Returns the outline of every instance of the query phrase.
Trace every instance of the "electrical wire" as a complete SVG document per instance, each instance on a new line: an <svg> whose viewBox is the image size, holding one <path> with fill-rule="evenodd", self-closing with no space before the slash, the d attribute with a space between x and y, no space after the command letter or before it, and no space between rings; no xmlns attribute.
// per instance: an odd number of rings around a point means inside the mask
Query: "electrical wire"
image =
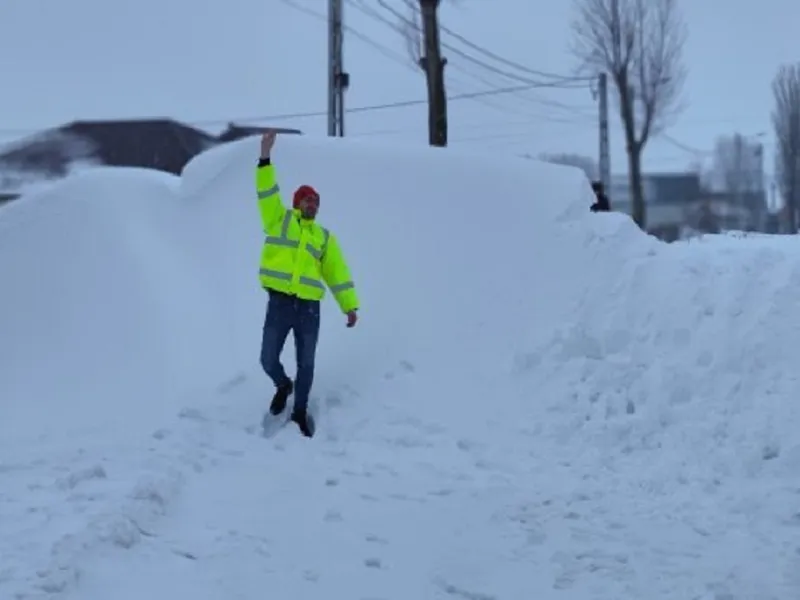
<svg viewBox="0 0 800 600"><path fill-rule="evenodd" d="M481 49L483 53L502 63L509 64L520 70L545 79L550 79L548 86L566 88L585 87L588 81L593 81L595 77L558 75L532 69L501 57L471 42L462 36L453 32L451 35L470 46ZM403 27L413 30L419 30L418 25L392 7L387 4L386 0L375 0L379 6L392 15L404 27L394 24L388 19L367 6L365 0L346 0L352 5L374 18L383 22L401 33L405 34ZM507 71L474 57L446 42L440 41L441 46L460 56L466 60L494 73L510 79L522 82L540 84L545 82L536 80ZM439 24L440 31L451 32L451 30ZM415 10L415 5L406 1L406 5Z"/></svg>
<svg viewBox="0 0 800 600"><path fill-rule="evenodd" d="M450 67L490 86L495 86L498 82L493 82L477 73L472 69L468 69L464 63L475 65L476 64L496 77L501 77L506 80L534 84L538 88L564 89L573 88L587 89L587 82L594 78L562 76L531 70L531 72L545 74L556 78L549 81L543 81L500 70L484 61L475 58L455 47L445 43L446 48L451 48L454 54L462 56L467 60L460 62L452 60L448 63ZM393 8L389 6L382 0L378 0L380 6L387 10L392 18L379 12L364 0L346 0L349 5L360 12L390 28L399 35L407 39L409 35L419 36L419 26ZM534 95L531 89L520 91L517 95L528 103L541 104L567 113L572 117L578 117L583 120L596 119L596 109L572 106L553 100ZM515 110L502 105L492 104L484 100L483 102L502 112L515 112L522 114L519 109ZM551 114L547 119L556 120Z"/></svg>
<svg viewBox="0 0 800 600"><path fill-rule="evenodd" d="M204 126L227 125L231 123L258 123L268 121L272 122L284 120L323 117L328 115L328 111L307 111L305 112L283 113L267 115L243 116L231 118L204 120L187 120L186 123L197 126ZM424 105L428 103L428 99L417 99L361 106L344 109L346 113L361 113L388 110L406 107ZM461 100L510 94L535 87L530 85L503 87L473 92L466 92L449 96L447 100ZM21 129L9 130L0 129L0 133L9 133L20 134L33 133L39 130L25 130Z"/></svg>
<svg viewBox="0 0 800 600"><path fill-rule="evenodd" d="M343 23L343 29L361 41L367 44L387 58L417 73L417 69L406 60L403 56L381 44L370 37L351 26ZM288 6L300 12L326 22L328 21L328 17L321 13L299 4L293 0L279 0Z"/></svg>
<svg viewBox="0 0 800 600"><path fill-rule="evenodd" d="M350 34L357 39L365 43L376 50L381 54L394 62L415 73L420 73L420 67L408 59L411 57L404 57L351 26L343 23L343 28ZM293 0L280 0L285 4L300 12L324 22L328 22L328 16L298 4ZM473 99L477 102L504 113L509 112L509 109L501 104L494 103L491 98L480 97ZM457 92L462 91L470 86L452 77L448 77L448 82L454 82L457 86L449 86ZM487 82L491 86L495 85L491 82Z"/></svg>
<svg viewBox="0 0 800 600"><path fill-rule="evenodd" d="M682 143L671 136L667 134L662 132L658 137L659 137L666 141L673 146L682 150L687 153L692 154L698 157L701 156L706 156L713 153L712 151L706 150L702 150L688 146Z"/></svg>
<svg viewBox="0 0 800 600"><path fill-rule="evenodd" d="M565 76L536 70L501 56L440 24L440 29L466 46L491 59L522 71L551 81L540 81L504 72L480 60L476 60L448 44L444 46L461 56L499 76L521 82L521 85L500 86L456 63L450 64L453 68L488 85L488 88L475 92L461 92L447 96L449 100L476 100L504 113L517 112L533 119L574 124L576 119L560 119L556 116L533 115L528 112L514 111L503 105L492 104L491 99L497 96L513 96L544 88L570 88L580 82L583 88L589 78ZM231 122L246 123L312 118L327 116L327 111L300 112L186 122L199 126L225 125ZM394 22L378 12L364 0L345 0L348 4L370 17L381 22L403 36L408 35L399 24L417 26L383 0L373 0L396 18L399 22ZM353 27L344 23L343 28L355 38L368 45L387 58L416 73L420 69L412 61ZM361 106L346 109L346 113L356 113L388 110L425 104L429 101L419 99ZM596 115L580 107L571 106L554 100L542 98L531 99L527 96L520 97L554 108L565 110L587 121L597 119ZM280 0L285 4L302 13L326 22L328 17L293 0ZM683 151L697 156L707 155L711 152L692 148L663 133L659 137ZM24 135L38 131L29 129L0 129L0 135ZM404 0L405 5L416 10L413 0ZM381 132L367 132L359 135L371 135Z"/></svg>
<svg viewBox="0 0 800 600"><path fill-rule="evenodd" d="M349 25L343 24L344 28L356 38L366 43L394 62L401 64L414 72L419 72L419 67L413 66L412 60L404 59L395 52ZM349 4L372 18L376 18L396 31L400 31L399 25L390 21L378 14L369 6L363 4L354 4L352 0L348 0ZM323 22L328 22L328 17L321 13L301 5L294 0L280 0L285 4L305 14ZM554 122L573 123L573 118L569 119L552 115L533 115L529 112L515 111L519 114L525 114L530 118ZM505 114L509 112L509 108L501 104L496 104L489 98L479 96L472 99ZM577 112L575 108L564 105L555 101L540 99L539 103L573 112ZM475 77L491 87L496 87L496 83L475 75L455 64L455 68ZM449 76L447 80L455 82L462 88L462 81ZM594 114L589 115L585 114L579 115L584 119L597 119ZM538 87L544 83L525 79L525 83L534 84Z"/></svg>
<svg viewBox="0 0 800 600"><path fill-rule="evenodd" d="M532 85L502 87L474 92L466 92L449 96L447 100L460 100L509 94L536 87ZM306 112L287 113L270 115L253 116L237 119L234 122L252 122L273 121L327 116L327 111L310 111ZM417 100L409 100L347 108L345 113L356 113L377 111L428 104L427 98ZM219 119L192 123L198 125L228 124L232 119Z"/></svg>

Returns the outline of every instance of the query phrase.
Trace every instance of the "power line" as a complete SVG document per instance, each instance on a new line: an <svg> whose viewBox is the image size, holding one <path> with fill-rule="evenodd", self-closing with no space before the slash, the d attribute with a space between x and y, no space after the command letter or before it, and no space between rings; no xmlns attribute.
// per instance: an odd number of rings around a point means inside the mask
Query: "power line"
<svg viewBox="0 0 800 600"><path fill-rule="evenodd" d="M473 119L459 120L459 125L473 133L483 133L491 137L499 134L504 137L510 135L529 135L534 136L542 132L538 123L532 123L530 118L519 120L488 121L484 118ZM410 132L408 127L397 127L393 128L365 130L351 133L349 137L367 137L379 135L399 135L411 133L417 135L415 131ZM585 124L575 121L570 121L566 120L554 120L553 123L584 127ZM511 132L502 132L503 128L512 128ZM533 115L538 119L541 115ZM523 130L520 128L528 128Z"/></svg>
<svg viewBox="0 0 800 600"><path fill-rule="evenodd" d="M345 23L343 26L346 31L357 39L365 43L376 50L381 54L394 62L399 64L416 74L419 74L419 66L413 64L409 57L404 57L398 53L390 49L385 45L380 43L353 27ZM300 12L324 22L327 23L328 18L323 14L298 4L293 0L280 0L285 4ZM508 109L504 106L493 103L490 99L483 97L479 97L474 100L501 112L507 113ZM484 79L483 81L492 87L494 83ZM458 93L460 85L458 87L452 86Z"/></svg>
<svg viewBox="0 0 800 600"><path fill-rule="evenodd" d="M413 65L410 57L404 58L396 52L350 25L345 24L344 29L354 37L370 46L389 59L414 72L418 72L418 67ZM593 114L586 114L588 109L572 106L553 100L538 97L524 96L525 100L558 109L564 110L583 119L595 118ZM396 32L404 34L399 25L385 18L363 2L356 4L354 0L347 0L350 5L366 15L390 27ZM327 22L327 16L310 8L300 5L294 0L280 0L285 4L302 13L312 17L322 22ZM476 96L475 100L495 110L505 113L509 112L509 107L492 102L489 98ZM490 86L494 87L495 83L470 71L457 63L453 63L452 67ZM556 81L550 82L539 82L526 78L522 78L522 82L539 86L546 84L555 87L575 87L556 85ZM537 74L541 73L563 81L564 77L528 69L528 71ZM512 73L507 75L501 72L500 75L516 81L521 79ZM551 115L546 118L552 121L563 121L564 118L555 117ZM480 61L479 62L491 71L497 73L496 69ZM401 15L389 7L384 5L388 9L399 19ZM581 82L580 87L584 87L586 78L578 78ZM463 82L455 81L459 86L453 89L463 88ZM574 78L565 78L574 84ZM527 114L520 111L512 111L521 114ZM452 76L448 76L448 80L453 80Z"/></svg>
<svg viewBox="0 0 800 600"><path fill-rule="evenodd" d="M500 62L511 65L518 69L536 76L551 79L550 86L567 88L584 87L588 81L594 80L595 77L558 75L532 69L504 58L468 40L462 36L445 27L440 25L441 30L447 32L467 45ZM504 77L510 79L527 83L544 83L496 67L470 55L450 44L442 41L442 46L466 60ZM385 0L377 0L378 4L386 11L393 15L399 22L412 31L417 29L417 25L392 7L387 4ZM355 6L365 13L386 24L403 35L407 34L398 25L383 17L374 10L365 6L365 1L361 0L359 4ZM406 1L406 5L414 9L412 2ZM355 0L348 0L352 5Z"/></svg>
<svg viewBox="0 0 800 600"><path fill-rule="evenodd" d="M308 111L304 112L282 113L270 115L244 116L207 120L186 120L185 122L192 125L202 126L226 125L232 123L255 123L267 121L277 121L293 119L312 118L327 116L327 111ZM475 92L466 92L448 96L448 100L462 100L510 94L537 87L536 85L522 85L518 86L503 87ZM345 109L349 113L360 113L387 110L427 104L428 99L418 99L368 105ZM0 133L28 134L37 132L39 129L24 129L4 130L0 129Z"/></svg>
<svg viewBox="0 0 800 600"><path fill-rule="evenodd" d="M449 28L444 25L440 25L441 30L460 42L478 52L503 64L535 76L564 81L591 80L591 77L577 76L568 76L534 69L515 61L513 61L487 49L486 47L473 42L462 35ZM384 0L377 0L380 5L391 12L396 16L401 17L398 13L387 5ZM413 10L418 10L413 0L404 0L404 3Z"/></svg>
<svg viewBox="0 0 800 600"><path fill-rule="evenodd" d="M474 57L451 45L442 43L454 53L465 58L462 62L449 62L450 67L490 86L496 86L496 83L465 67L463 63L475 64L494 75L499 76L506 80L531 84L538 88L567 89L588 88L587 83L593 78L563 76L525 68L528 72L550 76L550 81L541 81L499 69L494 66ZM385 25L402 37L407 39L409 35L419 35L418 25L389 6L382 0L378 0L381 6L392 15L394 19L380 13L364 0L347 0L348 4L363 14ZM593 109L568 105L561 102L530 95L531 88L527 88L519 93L521 99L565 111L582 119L595 118ZM507 106L495 104L486 99L480 101L494 109L504 113L510 110ZM453 80L452 76L448 75L448 80ZM522 115L522 111L513 111ZM408 0L406 4L413 7Z"/></svg>
<svg viewBox="0 0 800 600"><path fill-rule="evenodd" d="M341 28L358 40L368 45L390 60L401 65L414 73L419 73L419 67L414 65L410 60L358 30L354 27L343 22ZM329 18L325 14L301 5L294 0L280 0L286 5L301 13L314 18L323 23L329 24ZM477 98L476 100L488 103L487 99L481 98ZM350 111L344 110L345 114Z"/></svg>
<svg viewBox="0 0 800 600"><path fill-rule="evenodd" d="M536 83L542 86L557 88L585 88L590 79L585 77L577 78L554 80L547 82L538 82L530 78L512 73L512 72L500 69L468 54L446 42L442 42L442 46L458 56L491 72L509 79L529 83Z"/></svg>
<svg viewBox="0 0 800 600"><path fill-rule="evenodd" d="M464 44L485 55L507 65L540 77L550 78L558 80L574 80L577 78L570 76L565 76L532 69L518 63L505 58L469 40L468 39L443 25L439 28ZM588 79L584 77L579 79Z"/></svg>
<svg viewBox="0 0 800 600"><path fill-rule="evenodd" d="M536 85L524 85L486 90L476 92L462 93L449 96L447 100L459 100L507 94L537 87ZM346 112L351 113L368 112L419 105L427 104L428 99L410 100L379 104L369 105L347 109ZM326 111L289 113L236 119L237 122L255 122L269 120L283 120L297 118L319 117L327 115ZM230 119L212 121L194 122L199 125L219 124L230 123Z"/></svg>
<svg viewBox="0 0 800 600"><path fill-rule="evenodd" d="M416 72L416 68L409 64L399 53L395 52L366 35L351 26L344 24L342 27L354 37L367 44L389 59L402 65ZM326 23L328 22L328 16L314 10L298 4L293 0L279 0L288 6L300 12L313 17Z"/></svg>
<svg viewBox="0 0 800 600"><path fill-rule="evenodd" d="M697 156L706 156L711 154L714 152L707 150L702 150L695 148L689 146L682 143L671 136L665 133L661 133L658 137L662 138L670 144L690 154Z"/></svg>

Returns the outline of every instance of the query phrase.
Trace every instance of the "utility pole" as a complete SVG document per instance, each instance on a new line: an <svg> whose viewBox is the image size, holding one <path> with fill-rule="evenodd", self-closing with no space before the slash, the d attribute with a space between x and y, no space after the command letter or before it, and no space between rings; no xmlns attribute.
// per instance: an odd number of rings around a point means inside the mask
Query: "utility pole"
<svg viewBox="0 0 800 600"><path fill-rule="evenodd" d="M344 92L349 86L349 74L344 72L343 61L343 0L329 0L328 12L329 30L329 42L328 57L329 61L328 76L328 136L344 137Z"/></svg>
<svg viewBox="0 0 800 600"><path fill-rule="evenodd" d="M766 223L766 216L768 208L768 204L766 187L764 165L764 149L762 141L757 141L754 150L757 161L755 169L757 182L752 191L756 193L759 200L757 205L758 207L756 216L759 222L754 223L758 231L764 231Z"/></svg>
<svg viewBox="0 0 800 600"><path fill-rule="evenodd" d="M598 88L599 104L599 176L606 193L610 193L611 178L610 155L609 128L608 82L608 74L602 71L599 75Z"/></svg>
<svg viewBox="0 0 800 600"><path fill-rule="evenodd" d="M444 68L446 64L446 60L442 58L439 37L438 11L440 0L419 0L422 19L424 42L424 54L420 59L420 66L426 74L428 97L429 127L429 146L447 147L447 101L444 83Z"/></svg>
<svg viewBox="0 0 800 600"><path fill-rule="evenodd" d="M735 178L735 189L736 203L739 213L739 231L746 231L746 215L745 196L743 192L743 187L744 181L748 174L745 171L743 163L743 139L741 135L737 133L734 139L734 149L735 155L734 164L737 172ZM752 161L747 161L748 168Z"/></svg>

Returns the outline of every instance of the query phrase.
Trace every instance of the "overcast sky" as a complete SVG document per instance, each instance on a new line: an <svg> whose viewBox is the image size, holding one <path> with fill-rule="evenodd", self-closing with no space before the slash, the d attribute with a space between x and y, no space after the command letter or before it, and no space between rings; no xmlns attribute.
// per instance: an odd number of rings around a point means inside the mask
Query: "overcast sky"
<svg viewBox="0 0 800 600"><path fill-rule="evenodd" d="M71 120L168 115L214 130L231 120L296 126L308 133L325 135L325 116L277 118L289 114L322 112L326 110L327 0L228 0L210 3L181 0L0 0L0 139L5 140ZM646 150L645 167L651 171L679 170L712 148L716 136L737 131L748 135L766 132L767 167L771 170L774 145L770 121L772 102L770 83L779 64L800 59L797 35L800 5L796 0L683 0L682 10L690 30L684 58L689 70L685 91L687 107L666 137L654 140ZM577 63L569 50L572 1L506 0L445 0L441 13L442 24L453 32L441 35L448 61L449 95L522 85L529 75L467 45L463 40L531 69L569 75ZM453 98L449 104L451 145L494 153L576 152L597 156L597 107L588 86L501 94L474 99ZM385 22L393 17L373 0L345 0L346 66L352 81L345 103L352 108L426 99L424 77L410 65L402 37ZM426 143L426 107L422 104L352 113L346 119L347 134L381 136L399 143ZM619 121L612 113L612 171L626 172ZM513 72L511 79L497 71Z"/></svg>

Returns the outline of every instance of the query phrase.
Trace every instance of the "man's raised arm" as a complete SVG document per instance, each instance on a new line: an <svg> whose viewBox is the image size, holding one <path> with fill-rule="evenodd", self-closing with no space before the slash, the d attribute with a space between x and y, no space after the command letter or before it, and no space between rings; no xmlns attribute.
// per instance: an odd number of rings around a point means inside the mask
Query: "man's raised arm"
<svg viewBox="0 0 800 600"><path fill-rule="evenodd" d="M261 137L261 151L256 173L256 186L259 210L261 215L263 228L265 232L283 219L286 209L283 205L274 165L271 161L271 152L275 142L276 132L267 130Z"/></svg>

